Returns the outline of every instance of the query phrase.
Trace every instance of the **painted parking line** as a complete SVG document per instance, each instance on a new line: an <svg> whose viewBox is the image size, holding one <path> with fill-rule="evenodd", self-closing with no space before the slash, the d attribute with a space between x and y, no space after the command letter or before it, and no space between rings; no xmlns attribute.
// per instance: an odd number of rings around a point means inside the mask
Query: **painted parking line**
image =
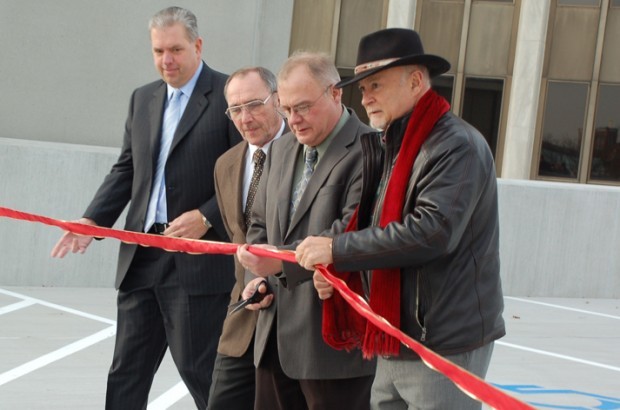
<svg viewBox="0 0 620 410"><path fill-rule="evenodd" d="M30 302L68 313L78 316L90 319L112 325L116 325L116 321L96 315L95 315L57 304L34 298L21 294L4 289L0 288L0 294L2 294L20 299L24 301Z"/></svg>
<svg viewBox="0 0 620 410"><path fill-rule="evenodd" d="M0 289L0 293L9 296L23 300L4 307L0 309L0 314L5 314L19 310L29 306L38 305L43 306L107 324L112 326L106 328L94 334L76 341L56 350L0 374L0 386L5 384L77 352L115 335L116 331L116 322L112 320L57 304L34 298L4 289Z"/></svg>
<svg viewBox="0 0 620 410"><path fill-rule="evenodd" d="M495 341L496 344L533 353L561 359L587 365L613 371L620 372L620 367L597 362L566 355L543 350L501 341ZM504 297L506 299L558 309L601 317L608 319L620 320L620 316L606 314L588 310L568 307L567 306L514 297Z"/></svg>
<svg viewBox="0 0 620 410"><path fill-rule="evenodd" d="M22 300L22 301L5 306L1 308L0 309L0 315L6 314L12 312L31 306L35 304L37 302L30 300Z"/></svg>
<svg viewBox="0 0 620 410"><path fill-rule="evenodd" d="M70 355L75 353L115 335L116 331L116 321L71 308L0 288L0 293L22 300L0 308L0 315L16 311L34 305L39 305L72 314L81 317L113 325L92 335L77 341L59 349L0 374L0 386L10 382ZM184 383L181 381L170 389L152 401L148 406L148 410L164 410L175 404L189 393Z"/></svg>
<svg viewBox="0 0 620 410"><path fill-rule="evenodd" d="M609 370L620 372L620 367L605 364L570 356L528 347L511 343L500 341L495 341L496 344L516 349L538 354L557 358L561 359L591 366L596 367L603 368Z"/></svg>
<svg viewBox="0 0 620 410"><path fill-rule="evenodd" d="M543 302L526 299L522 298L514 297L503 297L506 299L533 304L564 310L581 313L607 318L609 319L620 320L620 316L601 313L588 310L568 307L560 305Z"/></svg>
<svg viewBox="0 0 620 410"><path fill-rule="evenodd" d="M187 395L189 393L185 384L181 381L173 387L158 397L154 400L147 406L147 410L163 410L167 409Z"/></svg>
<svg viewBox="0 0 620 410"><path fill-rule="evenodd" d="M0 386L1 386L27 374L50 364L70 355L80 351L99 342L115 335L116 331L116 326L111 326L92 335L82 339L49 353L39 357L38 358L0 374Z"/></svg>

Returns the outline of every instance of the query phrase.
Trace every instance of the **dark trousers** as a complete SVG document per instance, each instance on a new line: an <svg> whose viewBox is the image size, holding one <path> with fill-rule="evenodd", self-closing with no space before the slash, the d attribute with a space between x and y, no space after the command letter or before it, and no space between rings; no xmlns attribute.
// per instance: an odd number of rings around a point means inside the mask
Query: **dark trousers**
<svg viewBox="0 0 620 410"><path fill-rule="evenodd" d="M117 334L113 360L108 377L106 397L106 409L113 410L132 409L146 409L149 391L155 374L168 346L176 366L198 409L206 409L217 345L229 299L229 294L203 295L189 295L180 284L178 271L175 267L173 254L156 248L145 248L139 247L127 275L118 292Z"/></svg>
<svg viewBox="0 0 620 410"><path fill-rule="evenodd" d="M336 379L299 380L289 378L283 371L279 359L277 347L277 340L274 329L278 326L274 324L268 340L265 353L256 371L256 399L255 410L342 410L346 409L365 410L370 409L370 392L374 376L367 376L352 378ZM309 356L306 360L313 360Z"/></svg>
<svg viewBox="0 0 620 410"><path fill-rule="evenodd" d="M255 367L253 361L253 341L244 354L240 357L235 357L217 354L215 361L208 407L209 410L254 410L255 386Z"/></svg>

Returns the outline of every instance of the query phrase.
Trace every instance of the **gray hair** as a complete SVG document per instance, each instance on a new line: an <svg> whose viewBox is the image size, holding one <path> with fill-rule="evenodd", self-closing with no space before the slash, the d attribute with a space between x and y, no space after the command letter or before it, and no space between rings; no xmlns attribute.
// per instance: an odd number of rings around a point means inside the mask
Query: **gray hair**
<svg viewBox="0 0 620 410"><path fill-rule="evenodd" d="M426 66L419 64L415 64L413 65L407 65L402 67L404 67L404 71L406 74L410 74L416 71L420 71L422 74L422 79L425 84L429 86L430 86L431 82L431 79L429 70Z"/></svg>
<svg viewBox="0 0 620 410"><path fill-rule="evenodd" d="M256 72L272 94L277 91L277 83L275 75L271 71L263 67L257 66L255 67L247 67L239 69L232 73L228 78L225 84L224 90L224 94L226 97L227 93L228 86L232 79L238 77L243 77L253 72Z"/></svg>
<svg viewBox="0 0 620 410"><path fill-rule="evenodd" d="M159 11L149 20L149 31L169 27L177 23L181 23L185 27L188 38L193 43L199 36L197 25L197 17L190 11L180 7L176 7L172 6Z"/></svg>
<svg viewBox="0 0 620 410"><path fill-rule="evenodd" d="M283 81L289 76L292 70L300 66L304 66L308 68L313 78L318 82L324 86L332 85L340 81L340 76L334 64L329 56L325 53L301 51L295 51L285 62L278 74L278 81Z"/></svg>

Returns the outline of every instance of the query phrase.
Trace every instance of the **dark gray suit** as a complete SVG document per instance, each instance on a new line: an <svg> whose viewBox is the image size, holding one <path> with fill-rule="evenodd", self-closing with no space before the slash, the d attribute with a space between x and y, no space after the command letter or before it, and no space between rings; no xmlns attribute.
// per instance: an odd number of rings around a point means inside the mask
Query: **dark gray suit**
<svg viewBox="0 0 620 410"><path fill-rule="evenodd" d="M234 283L233 257L220 255L192 255L173 253L121 243L115 284L119 291L119 320L115 355L108 381L108 407L142 408L153 377L168 344L183 378L199 407L205 408L216 349L230 291ZM219 156L241 140L237 131L224 114L227 105L222 94L226 76L210 69L205 63L175 133L165 168L168 217L169 222L188 210L199 209L213 226L202 239L228 241L216 201L213 179L214 164ZM144 231L145 218L158 155L166 93L166 83L160 80L136 89L131 98L121 155L102 184L84 215L102 226L112 226L129 201L125 230ZM171 309L182 303L187 305L184 312Z"/></svg>
<svg viewBox="0 0 620 410"><path fill-rule="evenodd" d="M303 149L291 132L272 144L254 206L252 224L247 234L248 243L267 243L278 246L289 245L310 235L317 235L329 229L342 230L342 219L348 220L358 202L361 189L361 147L358 135L369 132L370 128L361 123L354 113L350 112L351 116L331 142L324 155L318 163L289 225L289 209L295 169L295 160ZM295 264L285 264L283 274L278 278L269 278L275 293L275 301L268 309L260 311L255 338L255 364L260 368L273 354L268 345L277 343L277 354L283 372L288 378L299 380L351 379L374 374L375 362L363 360L359 352L348 353L334 350L323 342L321 333L322 307L311 279L313 272L307 271ZM343 408L348 408L343 390ZM354 392L358 397L365 392Z"/></svg>

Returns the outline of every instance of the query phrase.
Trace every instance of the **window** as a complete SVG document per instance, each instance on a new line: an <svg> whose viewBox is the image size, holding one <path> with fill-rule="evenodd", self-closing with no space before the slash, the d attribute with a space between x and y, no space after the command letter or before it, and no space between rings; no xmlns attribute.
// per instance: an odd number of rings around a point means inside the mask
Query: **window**
<svg viewBox="0 0 620 410"><path fill-rule="evenodd" d="M548 84L543 123L542 143L539 166L539 176L546 176L578 179L579 163L588 91L588 85L581 83L550 82Z"/></svg>
<svg viewBox="0 0 620 410"><path fill-rule="evenodd" d="M599 88L596 113L594 138L592 150L592 158L590 172L590 178L594 180L609 181L620 182L620 136L617 129L620 125L620 107L617 102L620 101L620 85L610 85L602 84Z"/></svg>
<svg viewBox="0 0 620 410"><path fill-rule="evenodd" d="M494 79L467 77L465 81L465 91L463 97L462 118L478 129L487 141L495 158L498 139L501 114L504 81L500 79Z"/></svg>
<svg viewBox="0 0 620 410"><path fill-rule="evenodd" d="M599 6L600 4L600 0L558 0L558 5L562 6L566 5L573 6Z"/></svg>
<svg viewBox="0 0 620 410"><path fill-rule="evenodd" d="M454 76L443 75L438 77L437 77L432 80L432 87L434 91L444 98L452 105L453 92L454 86Z"/></svg>

